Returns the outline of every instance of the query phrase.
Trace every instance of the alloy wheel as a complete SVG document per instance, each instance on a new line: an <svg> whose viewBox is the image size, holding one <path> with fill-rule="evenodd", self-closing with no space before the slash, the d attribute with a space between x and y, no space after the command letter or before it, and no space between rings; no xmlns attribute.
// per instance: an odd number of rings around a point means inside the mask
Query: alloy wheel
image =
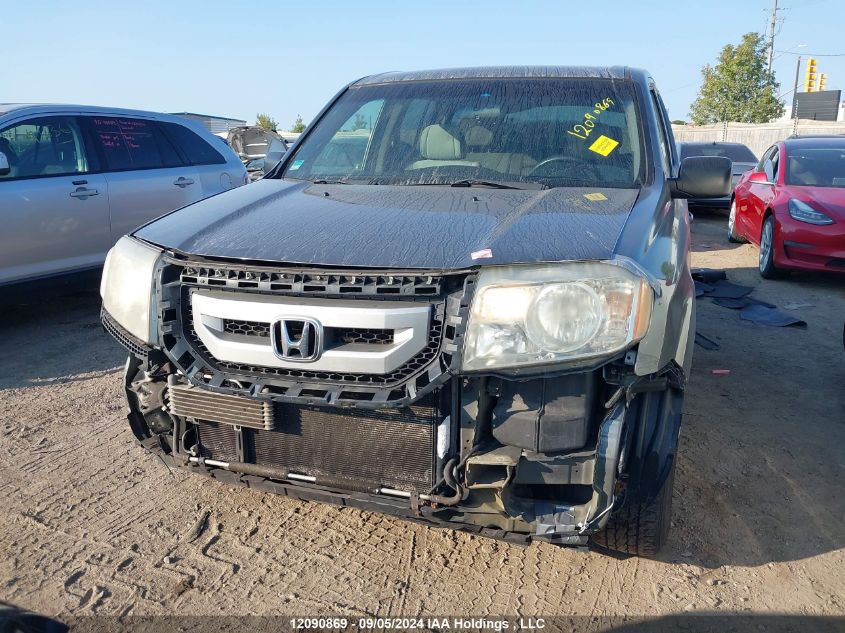
<svg viewBox="0 0 845 633"><path fill-rule="evenodd" d="M772 254L773 236L773 222L769 221L765 221L763 227L760 241L759 262L759 267L761 271L765 270Z"/></svg>

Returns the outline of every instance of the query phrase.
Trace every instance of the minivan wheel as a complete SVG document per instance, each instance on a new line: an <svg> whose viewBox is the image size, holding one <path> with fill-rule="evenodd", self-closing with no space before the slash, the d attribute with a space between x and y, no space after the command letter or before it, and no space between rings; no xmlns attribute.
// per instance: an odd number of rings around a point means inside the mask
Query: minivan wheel
<svg viewBox="0 0 845 633"><path fill-rule="evenodd" d="M671 520L672 494L675 469L674 460L670 471L657 495L643 503L630 500L618 511L612 514L604 529L590 537L595 544L621 553L643 557L654 557L667 541Z"/></svg>
<svg viewBox="0 0 845 633"><path fill-rule="evenodd" d="M769 215L764 221L761 233L759 255L759 271L762 278L769 279L777 279L785 276L785 272L775 266L774 261L774 234L775 228L773 215Z"/></svg>
<svg viewBox="0 0 845 633"><path fill-rule="evenodd" d="M736 232L736 202L734 198L731 202L728 221L728 238L730 243L741 243L746 241Z"/></svg>

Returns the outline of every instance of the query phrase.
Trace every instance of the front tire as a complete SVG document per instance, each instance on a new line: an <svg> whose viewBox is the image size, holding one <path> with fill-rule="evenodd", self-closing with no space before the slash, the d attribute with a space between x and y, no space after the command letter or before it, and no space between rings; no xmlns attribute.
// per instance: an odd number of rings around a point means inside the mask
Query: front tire
<svg viewBox="0 0 845 633"><path fill-rule="evenodd" d="M764 221L761 232L759 256L759 272L761 276L766 279L778 279L785 276L785 272L775 266L774 259L775 237L775 230L774 215L769 215Z"/></svg>
<svg viewBox="0 0 845 633"><path fill-rule="evenodd" d="M746 241L736 232L736 200L732 198L729 212L728 225L728 240L732 243L742 243Z"/></svg>
<svg viewBox="0 0 845 633"><path fill-rule="evenodd" d="M595 544L621 553L643 557L654 557L667 542L671 519L672 495L675 470L675 461L673 461L670 471L660 490L655 497L645 502L630 500L617 512L612 514L605 528L591 537Z"/></svg>

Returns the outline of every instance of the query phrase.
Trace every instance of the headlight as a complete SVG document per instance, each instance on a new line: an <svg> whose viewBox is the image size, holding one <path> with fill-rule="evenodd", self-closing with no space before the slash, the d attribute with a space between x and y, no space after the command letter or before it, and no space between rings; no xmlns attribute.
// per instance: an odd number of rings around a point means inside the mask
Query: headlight
<svg viewBox="0 0 845 633"><path fill-rule="evenodd" d="M805 202L795 199L790 199L788 205L789 215L795 220L815 225L826 225L833 224L833 220L825 214L818 211Z"/></svg>
<svg viewBox="0 0 845 633"><path fill-rule="evenodd" d="M581 360L611 355L626 348L643 337L648 329L654 293L644 278L620 266L608 263L570 263L535 266L492 267L481 270L470 312L463 359L463 369L467 371L524 366Z"/></svg>
<svg viewBox="0 0 845 633"><path fill-rule="evenodd" d="M153 343L153 336L150 330L151 299L155 266L161 251L126 235L120 239L107 255L100 288L104 308L112 318L126 330L137 338L149 344Z"/></svg>

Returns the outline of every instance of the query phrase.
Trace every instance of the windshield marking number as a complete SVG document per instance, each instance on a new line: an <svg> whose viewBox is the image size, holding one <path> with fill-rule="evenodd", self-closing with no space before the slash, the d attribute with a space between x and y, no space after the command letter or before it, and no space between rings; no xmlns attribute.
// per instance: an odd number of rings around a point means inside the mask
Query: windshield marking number
<svg viewBox="0 0 845 633"><path fill-rule="evenodd" d="M588 112L583 115L583 124L579 124L573 125L572 129L567 131L567 133L585 141L595 126L595 122L600 115L612 105L615 103L609 96L600 102L595 103L595 108L592 113Z"/></svg>

